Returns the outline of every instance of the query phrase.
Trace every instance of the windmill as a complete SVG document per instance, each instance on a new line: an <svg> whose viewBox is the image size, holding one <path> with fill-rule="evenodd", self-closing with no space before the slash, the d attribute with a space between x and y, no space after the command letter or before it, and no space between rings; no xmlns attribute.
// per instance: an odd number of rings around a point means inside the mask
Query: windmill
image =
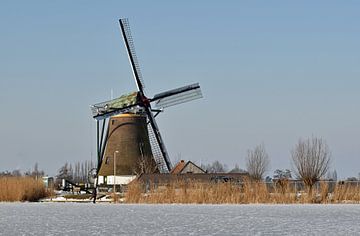
<svg viewBox="0 0 360 236"><path fill-rule="evenodd" d="M113 172L115 179L115 175L129 172L131 167L136 163L135 159L140 155L150 155L160 173L167 173L171 170L172 166L169 156L155 118L165 108L182 103L201 98L202 96L200 85L197 83L174 89L157 94L152 97L146 97L144 89L144 83L135 51L128 20L126 19L119 19L121 31L137 88L137 91L127 94L111 100L95 104L91 106L92 114L97 124L97 155L98 159L97 168L98 177L103 172L109 174ZM120 151L123 150L122 154L115 155Z"/></svg>

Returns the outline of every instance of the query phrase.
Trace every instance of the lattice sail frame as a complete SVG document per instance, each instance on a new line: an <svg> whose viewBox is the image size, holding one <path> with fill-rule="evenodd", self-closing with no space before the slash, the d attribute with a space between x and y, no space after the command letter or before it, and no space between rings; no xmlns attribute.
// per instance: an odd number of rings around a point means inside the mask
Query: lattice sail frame
<svg viewBox="0 0 360 236"><path fill-rule="evenodd" d="M160 108L164 108L188 102L194 100L199 99L203 97L201 92L200 85L197 83L175 89L167 91L162 93L156 94L152 100L155 102L155 107Z"/></svg>
<svg viewBox="0 0 360 236"><path fill-rule="evenodd" d="M144 81L142 75L139 64L135 49L134 43L131 32L129 22L127 18L125 18L119 20L122 32L123 32L123 36L125 45L128 51L129 60L133 70L134 77L136 81L136 85L137 85L139 91L143 92L143 90L145 87Z"/></svg>
<svg viewBox="0 0 360 236"><path fill-rule="evenodd" d="M153 156L153 157L160 172L161 173L168 173L169 171L167 168L165 161L165 158L162 153L158 143L156 139L154 131L148 120L148 124L147 126L150 144L151 145L151 149Z"/></svg>

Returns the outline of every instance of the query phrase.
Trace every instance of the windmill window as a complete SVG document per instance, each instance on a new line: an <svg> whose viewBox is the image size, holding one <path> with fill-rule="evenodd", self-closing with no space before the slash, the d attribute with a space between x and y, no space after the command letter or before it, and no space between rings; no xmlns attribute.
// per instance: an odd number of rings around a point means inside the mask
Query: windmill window
<svg viewBox="0 0 360 236"><path fill-rule="evenodd" d="M106 157L105 164L109 164L110 162L110 157L108 157L110 156Z"/></svg>
<svg viewBox="0 0 360 236"><path fill-rule="evenodd" d="M116 120L112 120L112 125L114 125L115 121Z"/></svg>

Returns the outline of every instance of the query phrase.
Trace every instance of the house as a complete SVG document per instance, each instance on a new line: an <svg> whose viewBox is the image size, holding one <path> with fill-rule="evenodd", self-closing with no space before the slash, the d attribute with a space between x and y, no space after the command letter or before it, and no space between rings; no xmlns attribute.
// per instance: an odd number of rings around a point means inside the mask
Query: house
<svg viewBox="0 0 360 236"><path fill-rule="evenodd" d="M195 174L206 173L204 170L192 162L190 161L184 162L186 161L182 160L176 164L174 168L170 171L170 174L190 174L188 173Z"/></svg>

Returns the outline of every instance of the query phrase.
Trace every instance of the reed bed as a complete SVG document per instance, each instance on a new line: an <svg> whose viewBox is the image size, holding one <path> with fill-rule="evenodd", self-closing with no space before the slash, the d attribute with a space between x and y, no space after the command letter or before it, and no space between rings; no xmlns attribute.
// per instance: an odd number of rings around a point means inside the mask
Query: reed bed
<svg viewBox="0 0 360 236"><path fill-rule="evenodd" d="M275 183L269 184L263 182L245 181L241 184L221 183L181 182L172 182L165 185L157 186L147 186L146 191L144 184L136 181L128 185L128 190L125 196L125 203L144 203L157 204L155 203L168 204L178 203L185 204L249 204L254 203L277 204L308 203L360 203L360 187L357 185L347 185L335 184L330 188L328 183L321 183L316 188L311 190L305 189L300 191L288 183L283 183L280 185Z"/></svg>
<svg viewBox="0 0 360 236"><path fill-rule="evenodd" d="M12 202L15 201L37 201L42 198L46 197L50 194L45 188L41 180L36 180L30 177L0 177L0 201Z"/></svg>

